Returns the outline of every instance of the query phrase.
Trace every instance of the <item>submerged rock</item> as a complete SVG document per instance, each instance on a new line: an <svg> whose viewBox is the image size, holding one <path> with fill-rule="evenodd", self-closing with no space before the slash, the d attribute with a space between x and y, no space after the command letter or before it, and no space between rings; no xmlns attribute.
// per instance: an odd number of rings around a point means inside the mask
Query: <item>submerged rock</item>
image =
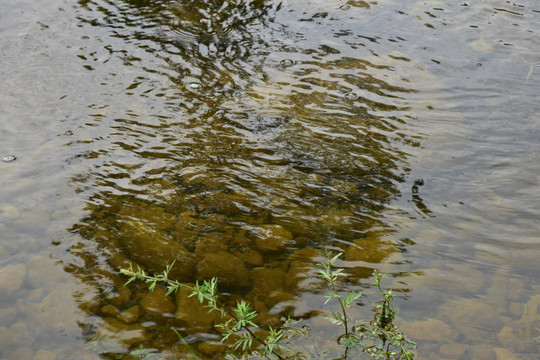
<svg viewBox="0 0 540 360"><path fill-rule="evenodd" d="M27 269L25 265L21 264L16 264L12 265L8 265L0 269L0 288L2 288L11 291L16 291L21 287L26 275Z"/></svg>
<svg viewBox="0 0 540 360"><path fill-rule="evenodd" d="M104 318L99 327L97 338L102 338L106 336L111 341L120 342L125 346L129 347L142 342L147 339L146 329L142 326L137 324L126 324L115 318Z"/></svg>
<svg viewBox="0 0 540 360"><path fill-rule="evenodd" d="M172 317L175 312L176 308L170 296L165 294L167 291L163 288L159 286L156 286L153 291L146 293L141 300L139 304L145 313L151 316L164 317Z"/></svg>
<svg viewBox="0 0 540 360"><path fill-rule="evenodd" d="M117 318L127 324L131 324L136 322L139 318L140 314L140 310L139 306L135 305L117 315Z"/></svg>
<svg viewBox="0 0 540 360"><path fill-rule="evenodd" d="M255 268L250 271L249 275L253 289L248 296L253 298L254 297L258 297L261 299L265 299L270 292L277 290L283 290L285 287L285 282L286 274L283 270L279 269L265 268Z"/></svg>
<svg viewBox="0 0 540 360"><path fill-rule="evenodd" d="M244 263L237 257L225 251L218 251L220 252L205 254L203 260L199 262L197 269L197 280L209 280L214 277L218 279L219 287L224 289L239 288L249 288L250 282L247 269Z"/></svg>
<svg viewBox="0 0 540 360"><path fill-rule="evenodd" d="M454 339L457 337L457 333L448 325L441 320L433 319L428 319L428 320L408 322L404 321L401 322L400 327L407 335L410 338L420 341L446 342Z"/></svg>
<svg viewBox="0 0 540 360"><path fill-rule="evenodd" d="M261 266L263 263L263 259L262 255L258 252L250 248L245 248L241 250L232 251L232 254L239 258L240 259L245 263L248 265L255 266Z"/></svg>
<svg viewBox="0 0 540 360"><path fill-rule="evenodd" d="M214 324L222 321L220 313L215 311L209 312L209 308L205 307L206 303L201 303L196 296L190 296L192 292L190 289L182 288L178 290L176 297L176 309L175 318L182 322L185 327L184 330L190 333L208 333L213 328Z"/></svg>
<svg viewBox="0 0 540 360"><path fill-rule="evenodd" d="M148 271L156 273L161 273L168 264L175 263L170 273L170 277L183 281L192 279L195 269L196 259L194 254L190 252L183 246L170 237L163 231L157 230L141 222L135 221L125 223L120 232L118 239L119 244L129 258L140 264Z"/></svg>
<svg viewBox="0 0 540 360"><path fill-rule="evenodd" d="M270 252L284 250L293 243L293 237L292 233L287 230L283 227L279 225L271 224L267 224L259 227L256 233L255 244L260 251L265 252Z"/></svg>

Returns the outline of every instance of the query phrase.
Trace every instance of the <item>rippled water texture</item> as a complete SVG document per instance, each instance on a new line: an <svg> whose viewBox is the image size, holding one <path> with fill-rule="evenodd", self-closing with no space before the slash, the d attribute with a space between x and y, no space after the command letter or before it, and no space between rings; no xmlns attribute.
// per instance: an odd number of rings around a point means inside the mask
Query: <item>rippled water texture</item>
<svg viewBox="0 0 540 360"><path fill-rule="evenodd" d="M540 107L540 5L536 0L464 2L440 1L235 0L147 1L0 1L0 137L0 358L5 359L105 359L140 348L164 358L222 358L225 351L210 315L183 293L167 297L163 288L150 293L140 284L125 286L118 269L134 264L156 273L174 260L173 277L189 283L217 276L224 301L249 300L261 315L256 321L263 327L280 325L280 316L291 315L312 327L314 341L331 349L337 330L322 319L324 285L316 278L314 266L325 248L345 252L340 264L349 275L343 289L365 289L356 315L369 321L375 294L369 286L373 268L392 275L385 285L396 289L399 325L418 346L418 359L536 359L540 349L540 242Z"/></svg>

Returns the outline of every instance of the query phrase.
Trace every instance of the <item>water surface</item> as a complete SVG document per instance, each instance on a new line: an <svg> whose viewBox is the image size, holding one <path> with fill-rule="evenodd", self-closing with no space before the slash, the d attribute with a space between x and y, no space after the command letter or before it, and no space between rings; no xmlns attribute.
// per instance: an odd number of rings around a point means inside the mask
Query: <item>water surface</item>
<svg viewBox="0 0 540 360"><path fill-rule="evenodd" d="M126 287L118 269L134 263L156 273L175 259L174 277L188 283L218 275L225 302L248 298L261 314L260 326L279 325L282 315L293 315L314 328L314 339L331 348L336 329L321 320L324 286L313 274L323 249L345 252L341 264L350 276L343 289L366 289L356 316L369 319L375 296L368 279L374 267L393 276L386 285L398 290L399 324L418 345L418 358L458 359L462 358L533 359L538 352L539 302L539 126L538 103L540 63L539 8L535 1L464 3L441 1L151 1L54 1L46 2L0 2L1 111L0 176L0 353L3 358L107 358L143 347L157 356L222 358L224 349L210 317L181 295L149 294L141 284ZM171 328L179 330L190 348L180 341Z"/></svg>

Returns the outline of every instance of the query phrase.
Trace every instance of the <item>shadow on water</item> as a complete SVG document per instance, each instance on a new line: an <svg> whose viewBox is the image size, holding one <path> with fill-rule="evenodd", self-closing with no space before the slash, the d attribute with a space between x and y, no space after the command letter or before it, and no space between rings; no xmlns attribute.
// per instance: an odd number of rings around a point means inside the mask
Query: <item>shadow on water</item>
<svg viewBox="0 0 540 360"><path fill-rule="evenodd" d="M409 135L414 118L409 100L416 92L404 79L394 75L394 65L410 61L398 55L379 57L366 52L354 57L341 54L352 47L340 32L320 41L337 43L332 46L305 40L306 34L277 22L282 4L262 1L240 1L225 3L214 1L139 1L109 2L79 1L81 26L108 28L111 45L104 45L109 57L124 63L117 71L134 72L133 82L121 92L134 102L123 112L95 104L93 150L81 155L94 165L91 172L74 178L73 183L88 196L87 215L70 230L84 239L70 250L83 262L65 265L67 270L98 290L99 295L81 306L90 314L82 328L89 341L107 336L116 341L97 351L115 353L141 344L164 354L186 355L171 327L181 331L203 356L220 357L224 348L213 343L219 337L213 326L214 319L183 294L165 297L162 289L149 293L140 285L125 287L117 271L134 263L151 272L160 272L174 260L173 277L186 282L217 277L226 299L248 298L261 314L257 321L264 327L278 325L283 314L307 319L316 314L308 300L310 293L320 293L320 283L314 276L314 262L320 261L322 248L344 251L353 282L370 276L372 268L404 247L385 237L393 231L381 218L390 201L400 195L398 188L408 171L407 148L419 146L420 136ZM91 63L93 52L77 56ZM97 65L86 65L85 69L98 72Z"/></svg>

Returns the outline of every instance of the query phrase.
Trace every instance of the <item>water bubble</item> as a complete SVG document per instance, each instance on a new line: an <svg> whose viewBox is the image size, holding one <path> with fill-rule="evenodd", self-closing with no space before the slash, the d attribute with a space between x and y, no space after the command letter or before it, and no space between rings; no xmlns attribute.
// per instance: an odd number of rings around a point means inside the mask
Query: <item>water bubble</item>
<svg viewBox="0 0 540 360"><path fill-rule="evenodd" d="M285 59L280 62L280 63L283 67L284 66L288 67L294 65L294 61L290 59Z"/></svg>
<svg viewBox="0 0 540 360"><path fill-rule="evenodd" d="M201 86L201 84L196 82L193 82L188 85L190 89L196 90L200 88Z"/></svg>
<svg viewBox="0 0 540 360"><path fill-rule="evenodd" d="M348 100L357 100L359 97L356 93L352 92L345 94L345 98Z"/></svg>
<svg viewBox="0 0 540 360"><path fill-rule="evenodd" d="M348 10L350 9L350 5L343 5L338 8L341 10Z"/></svg>
<svg viewBox="0 0 540 360"><path fill-rule="evenodd" d="M70 130L66 130L65 132L64 130L64 135L73 135L73 132Z"/></svg>
<svg viewBox="0 0 540 360"><path fill-rule="evenodd" d="M13 155L7 155L2 158L2 161L7 162L11 162L16 160L16 157Z"/></svg>

